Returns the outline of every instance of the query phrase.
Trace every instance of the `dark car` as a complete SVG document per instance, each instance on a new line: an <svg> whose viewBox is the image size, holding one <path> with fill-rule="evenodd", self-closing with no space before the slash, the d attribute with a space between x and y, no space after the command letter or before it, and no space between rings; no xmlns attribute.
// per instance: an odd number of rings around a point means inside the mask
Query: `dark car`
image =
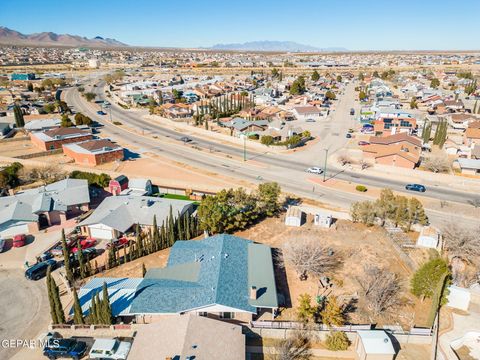
<svg viewBox="0 0 480 360"><path fill-rule="evenodd" d="M349 133L347 133L346 136L346 138L352 138L352 135Z"/></svg>
<svg viewBox="0 0 480 360"><path fill-rule="evenodd" d="M350 115L354 115L355 113L355 111L352 107L350 110Z"/></svg>
<svg viewBox="0 0 480 360"><path fill-rule="evenodd" d="M51 266L53 270L54 269L56 268L57 264L56 260L50 259L36 264L32 266L25 271L25 277L30 280L38 280L45 276L47 272L48 267Z"/></svg>
<svg viewBox="0 0 480 360"><path fill-rule="evenodd" d="M74 339L57 339L54 341L50 341L48 345L43 349L43 355L50 359L65 358L71 358L77 360L83 357L86 352L87 348L87 344L82 341L78 341Z"/></svg>
<svg viewBox="0 0 480 360"><path fill-rule="evenodd" d="M191 142L192 140L192 139L186 136L184 136L179 139L179 140L185 143Z"/></svg>
<svg viewBox="0 0 480 360"><path fill-rule="evenodd" d="M418 184L407 184L405 187L405 189L411 191L424 192L426 191L426 187L422 185Z"/></svg>
<svg viewBox="0 0 480 360"><path fill-rule="evenodd" d="M101 116L106 115L106 113L100 110L101 111L97 111L98 116L99 115L103 115Z"/></svg>

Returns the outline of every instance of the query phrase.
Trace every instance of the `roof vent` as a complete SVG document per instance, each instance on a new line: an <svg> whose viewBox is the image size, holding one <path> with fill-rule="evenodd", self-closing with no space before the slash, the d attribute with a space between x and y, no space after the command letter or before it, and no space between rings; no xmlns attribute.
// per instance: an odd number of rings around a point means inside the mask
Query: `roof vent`
<svg viewBox="0 0 480 360"><path fill-rule="evenodd" d="M250 299L252 300L256 300L257 298L257 290L256 286L251 286L250 291Z"/></svg>

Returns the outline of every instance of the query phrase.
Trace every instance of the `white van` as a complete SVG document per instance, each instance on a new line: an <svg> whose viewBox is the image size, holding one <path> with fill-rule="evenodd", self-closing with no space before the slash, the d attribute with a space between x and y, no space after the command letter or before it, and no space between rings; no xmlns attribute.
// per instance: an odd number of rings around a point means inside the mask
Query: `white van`
<svg viewBox="0 0 480 360"><path fill-rule="evenodd" d="M103 359L122 360L126 360L131 347L131 344L128 342L123 342L116 339L96 339L89 353L89 359Z"/></svg>

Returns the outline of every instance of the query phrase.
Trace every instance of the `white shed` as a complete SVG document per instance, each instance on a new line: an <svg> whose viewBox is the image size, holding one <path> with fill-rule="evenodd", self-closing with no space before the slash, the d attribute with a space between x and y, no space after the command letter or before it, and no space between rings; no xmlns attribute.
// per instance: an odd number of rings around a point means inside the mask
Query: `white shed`
<svg viewBox="0 0 480 360"><path fill-rule="evenodd" d="M333 221L333 216L329 214L323 213L316 213L314 217L314 223L315 225L323 227L328 228L332 225Z"/></svg>
<svg viewBox="0 0 480 360"><path fill-rule="evenodd" d="M431 226L424 226L421 230L418 238L416 244L419 247L433 248L436 249L440 246L440 241L441 235L438 229L435 228Z"/></svg>
<svg viewBox="0 0 480 360"><path fill-rule="evenodd" d="M447 306L465 311L468 311L470 301L471 297L471 293L469 289L463 288L456 286L452 285L448 287L449 293L447 297L448 301Z"/></svg>
<svg viewBox="0 0 480 360"><path fill-rule="evenodd" d="M356 355L355 359L362 360L393 360L395 356L396 352L391 340L385 331L381 330L363 330L357 332L357 336L354 344Z"/></svg>
<svg viewBox="0 0 480 360"><path fill-rule="evenodd" d="M295 206L290 206L287 211L285 219L285 224L288 226L293 226L300 227L302 224L303 216L303 212L299 207Z"/></svg>

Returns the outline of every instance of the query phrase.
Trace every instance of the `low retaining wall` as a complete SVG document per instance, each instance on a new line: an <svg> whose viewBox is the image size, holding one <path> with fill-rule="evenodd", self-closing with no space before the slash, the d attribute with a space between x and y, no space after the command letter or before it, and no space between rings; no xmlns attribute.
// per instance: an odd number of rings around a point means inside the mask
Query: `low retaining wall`
<svg viewBox="0 0 480 360"><path fill-rule="evenodd" d="M59 154L63 153L63 149L54 149L56 150L51 150L35 153L23 155L21 155L14 158L21 159L29 159L33 158L42 157L46 156Z"/></svg>

